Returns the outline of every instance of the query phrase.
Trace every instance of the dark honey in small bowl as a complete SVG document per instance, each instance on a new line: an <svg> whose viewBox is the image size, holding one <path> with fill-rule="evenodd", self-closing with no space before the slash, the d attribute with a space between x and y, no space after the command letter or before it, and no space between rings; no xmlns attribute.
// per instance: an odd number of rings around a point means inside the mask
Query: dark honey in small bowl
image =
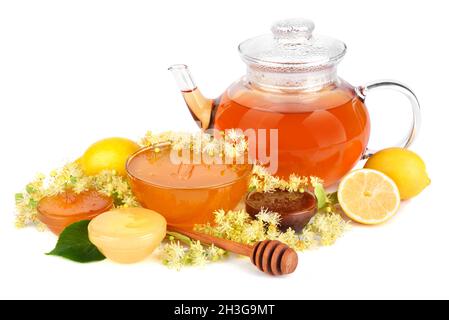
<svg viewBox="0 0 449 320"><path fill-rule="evenodd" d="M254 217L263 209L279 213L282 217L280 228L283 231L287 230L289 227L298 232L302 230L306 226L317 211L317 201L315 196L311 193L307 191L303 192L290 192L281 190L277 190L272 192L252 192L247 195L245 202L247 212Z"/></svg>

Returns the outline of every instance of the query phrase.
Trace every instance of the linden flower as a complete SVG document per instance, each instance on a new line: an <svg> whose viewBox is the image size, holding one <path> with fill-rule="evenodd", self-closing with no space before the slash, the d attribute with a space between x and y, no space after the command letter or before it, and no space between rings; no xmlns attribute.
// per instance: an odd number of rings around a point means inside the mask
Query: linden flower
<svg viewBox="0 0 449 320"><path fill-rule="evenodd" d="M153 144L155 142L152 140L153 136L151 131L147 131L145 134L145 135L139 142L140 145L144 146L148 146Z"/></svg>
<svg viewBox="0 0 449 320"><path fill-rule="evenodd" d="M193 265L200 266L206 264L208 260L206 254L204 247L201 245L200 241L195 241L190 245L190 249L188 252L187 256L189 260L189 263Z"/></svg>
<svg viewBox="0 0 449 320"><path fill-rule="evenodd" d="M305 245L305 248L310 248L318 245L327 246L334 244L339 237L341 237L344 232L347 228L348 224L339 214L333 213L321 212L314 216L311 221L304 229L302 232L301 239Z"/></svg>
<svg viewBox="0 0 449 320"><path fill-rule="evenodd" d="M259 177L255 175L252 175L250 179L249 188L250 190L254 190L259 191L262 189L262 183Z"/></svg>
<svg viewBox="0 0 449 320"><path fill-rule="evenodd" d="M75 192L76 193L80 193L85 191L88 190L89 184L89 180L87 177L83 177L83 178L78 179L75 184L74 183L73 189Z"/></svg>
<svg viewBox="0 0 449 320"><path fill-rule="evenodd" d="M293 192L300 191L298 190L303 189L308 185L309 179L306 177L301 177L293 174L289 176L288 191Z"/></svg>
<svg viewBox="0 0 449 320"><path fill-rule="evenodd" d="M200 141L199 143L195 143L191 144L191 149L194 153L199 154L203 153L202 152L202 145Z"/></svg>
<svg viewBox="0 0 449 320"><path fill-rule="evenodd" d="M212 245L207 248L206 251L206 256L209 261L215 262L221 259L226 253L227 252L222 249L217 247L212 244Z"/></svg>
<svg viewBox="0 0 449 320"><path fill-rule="evenodd" d="M281 221L281 217L278 213L269 211L268 209L262 208L261 210L256 216L257 219L266 223L270 225L279 226Z"/></svg>
<svg viewBox="0 0 449 320"><path fill-rule="evenodd" d="M214 262L220 260L226 255L226 251L216 247L214 245L208 246L204 246L198 241L189 240L189 238L179 234L175 234L185 245L181 244L180 240L176 241L174 239L174 232L172 237L170 235L170 243L163 246L161 257L164 265L170 268L178 270L185 266L201 266L210 262Z"/></svg>
<svg viewBox="0 0 449 320"><path fill-rule="evenodd" d="M176 151L185 150L190 150L192 142L190 134L188 137L186 134L180 134L176 136L174 135L171 137L166 141L164 142L167 142L171 144L171 148Z"/></svg>
<svg viewBox="0 0 449 320"><path fill-rule="evenodd" d="M208 155L212 156L216 154L219 154L221 150L220 149L220 144L215 141L210 141L206 143L205 144L203 148L203 152L207 153Z"/></svg>
<svg viewBox="0 0 449 320"><path fill-rule="evenodd" d="M280 182L281 180L277 177L270 176L266 178L263 183L263 192L271 192L275 190L280 186Z"/></svg>
<svg viewBox="0 0 449 320"><path fill-rule="evenodd" d="M189 149L194 142L195 140L190 134L186 133L180 133L174 140L174 141L182 146L182 148Z"/></svg>
<svg viewBox="0 0 449 320"><path fill-rule="evenodd" d="M151 146L165 142L173 142L175 139L176 134L171 131L168 131L157 134L155 134L151 131L147 131L147 132L144 137L140 140L140 144L143 146Z"/></svg>
<svg viewBox="0 0 449 320"><path fill-rule="evenodd" d="M237 154L241 155L245 153L248 148L248 143L244 138L237 143L235 145L235 149L237 153Z"/></svg>
<svg viewBox="0 0 449 320"><path fill-rule="evenodd" d="M266 239L272 240L276 240L279 239L281 233L278 229L277 226L270 224L267 229L266 232Z"/></svg>
<svg viewBox="0 0 449 320"><path fill-rule="evenodd" d="M184 264L185 254L185 250L184 246L181 245L179 241L175 242L176 241L172 241L171 243L164 246L162 253L162 260L163 264L170 268L177 269L175 270L180 270Z"/></svg>
<svg viewBox="0 0 449 320"><path fill-rule="evenodd" d="M323 184L323 180L317 177L312 176L311 178L310 176L311 185L314 187L318 185L319 184Z"/></svg>
<svg viewBox="0 0 449 320"><path fill-rule="evenodd" d="M303 249L310 248L314 246L317 240L316 238L316 234L312 231L310 227L309 228L305 227L307 228L303 229L302 233L300 238L303 244Z"/></svg>
<svg viewBox="0 0 449 320"><path fill-rule="evenodd" d="M217 227L216 229L218 234L226 235L230 238L232 238L232 236L230 236L234 230L233 227L230 222L226 220L226 221L221 222Z"/></svg>
<svg viewBox="0 0 449 320"><path fill-rule="evenodd" d="M263 178L270 175L269 174L266 168L262 167L263 166L256 165L253 169L253 174L262 178Z"/></svg>
<svg viewBox="0 0 449 320"><path fill-rule="evenodd" d="M263 239L265 232L263 223L255 220L250 223L246 224L242 229L240 237L240 242L246 244L252 244L259 240L259 239Z"/></svg>
<svg viewBox="0 0 449 320"><path fill-rule="evenodd" d="M328 246L333 244L343 233L346 229L348 225L341 217L340 215L333 213L326 214L320 214L316 216L312 225L321 238L321 245Z"/></svg>
<svg viewBox="0 0 449 320"><path fill-rule="evenodd" d="M224 144L224 152L226 156L226 157L230 158L234 158L238 156L239 154L233 144L226 142Z"/></svg>
<svg viewBox="0 0 449 320"><path fill-rule="evenodd" d="M240 211L235 211L230 214L234 214L233 220L236 225L242 225L250 219L250 217L248 213L243 210L238 210Z"/></svg>
<svg viewBox="0 0 449 320"><path fill-rule="evenodd" d="M293 229L289 228L284 232L279 234L278 239L280 241L286 244L292 248L296 250L300 250L301 248L301 241L298 237Z"/></svg>
<svg viewBox="0 0 449 320"><path fill-rule="evenodd" d="M220 224L225 221L226 212L222 209L220 209L214 212L214 219L215 223Z"/></svg>
<svg viewBox="0 0 449 320"><path fill-rule="evenodd" d="M239 130L233 129L231 129L226 131L226 138L232 141L232 142L236 142L244 137L243 132Z"/></svg>

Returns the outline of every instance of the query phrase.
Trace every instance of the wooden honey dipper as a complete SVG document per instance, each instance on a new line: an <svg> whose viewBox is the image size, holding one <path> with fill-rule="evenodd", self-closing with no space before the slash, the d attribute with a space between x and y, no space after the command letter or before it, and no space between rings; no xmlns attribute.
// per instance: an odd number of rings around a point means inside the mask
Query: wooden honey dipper
<svg viewBox="0 0 449 320"><path fill-rule="evenodd" d="M214 245L225 250L241 255L250 257L253 264L260 270L268 274L277 276L289 274L294 272L298 264L298 257L296 251L291 248L287 245L277 240L266 240L258 242L253 246L247 245L232 241L215 237L210 235L200 233L179 228L170 226L170 231L176 232L209 245L213 244Z"/></svg>

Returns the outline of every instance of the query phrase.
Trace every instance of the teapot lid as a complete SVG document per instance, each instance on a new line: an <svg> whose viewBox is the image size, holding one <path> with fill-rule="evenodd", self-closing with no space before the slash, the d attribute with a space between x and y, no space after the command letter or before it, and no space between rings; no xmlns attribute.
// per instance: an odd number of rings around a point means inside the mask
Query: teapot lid
<svg viewBox="0 0 449 320"><path fill-rule="evenodd" d="M251 66L263 67L266 71L281 72L300 72L318 70L337 64L342 58L346 51L346 46L342 41L328 37L316 35L312 35L315 26L312 21L305 19L289 19L276 22L271 28L272 34L268 34L249 39L243 42L239 46L239 51L244 62Z"/></svg>

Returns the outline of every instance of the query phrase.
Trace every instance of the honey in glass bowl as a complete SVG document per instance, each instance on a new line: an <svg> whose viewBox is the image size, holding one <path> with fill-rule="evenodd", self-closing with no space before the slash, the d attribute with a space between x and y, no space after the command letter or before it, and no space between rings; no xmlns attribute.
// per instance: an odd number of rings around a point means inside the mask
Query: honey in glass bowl
<svg viewBox="0 0 449 320"><path fill-rule="evenodd" d="M213 212L219 209L230 210L235 208L247 191L252 170L252 164L222 164L216 163L208 164L204 162L196 163L174 163L170 157L171 149L170 145L161 147L151 147L143 148L129 158L127 165L127 171L131 188L137 199L144 207L158 212L166 218L168 225L185 228L190 228L197 224L213 222ZM191 151L191 155L193 159L193 152Z"/></svg>

